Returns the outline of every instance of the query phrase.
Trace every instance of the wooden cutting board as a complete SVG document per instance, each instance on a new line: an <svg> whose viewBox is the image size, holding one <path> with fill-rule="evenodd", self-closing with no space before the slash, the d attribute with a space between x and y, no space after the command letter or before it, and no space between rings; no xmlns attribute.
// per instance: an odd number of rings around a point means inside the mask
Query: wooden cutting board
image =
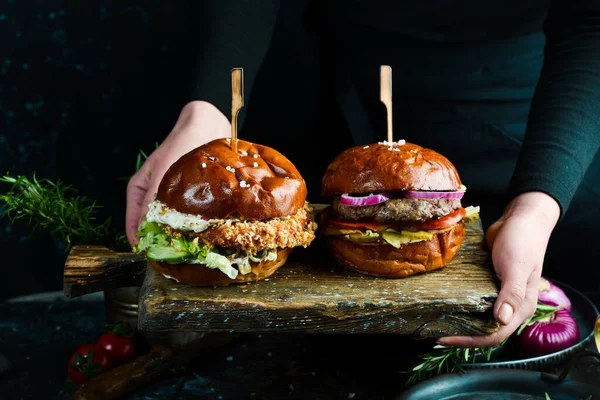
<svg viewBox="0 0 600 400"><path fill-rule="evenodd" d="M183 285L157 274L147 265L142 254L117 253L100 246L73 246L66 261L64 275L64 294L69 297L125 286L141 285L138 314L138 329L147 332L191 331L210 332L273 332L395 334L434 337L453 335L478 335L493 333L498 327L492 315L492 309L499 287L491 267L480 220L466 224L466 236L461 249L449 265L436 271L401 279L377 278L349 271L335 264L318 237L308 248L295 249L287 263L268 279L241 285L202 288Z"/></svg>
<svg viewBox="0 0 600 400"><path fill-rule="evenodd" d="M317 240L307 249L295 249L287 263L268 279L241 285L201 288L183 285L168 279L148 268L140 294L139 309L139 330L154 332L177 331L272 332L395 334L435 337L450 335L474 335L491 333L499 327L490 313L499 290L489 263L480 221L467 224L465 241L451 264L437 271L401 279L376 278L348 271L333 262ZM297 254L301 260L293 260Z"/></svg>

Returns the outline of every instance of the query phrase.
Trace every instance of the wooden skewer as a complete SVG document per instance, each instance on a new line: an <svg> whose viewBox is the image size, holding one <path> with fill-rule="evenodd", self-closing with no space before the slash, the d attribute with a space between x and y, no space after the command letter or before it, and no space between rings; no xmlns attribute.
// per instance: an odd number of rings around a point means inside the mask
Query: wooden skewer
<svg viewBox="0 0 600 400"><path fill-rule="evenodd" d="M387 111L387 130L388 142L393 142L393 129L392 122L393 118L392 109L392 68L388 65L382 65L380 68L380 98L381 102L385 104Z"/></svg>
<svg viewBox="0 0 600 400"><path fill-rule="evenodd" d="M244 93L243 72L243 68L234 68L231 72L232 93L231 114L231 149L235 152L237 152L237 119L239 111L244 105Z"/></svg>

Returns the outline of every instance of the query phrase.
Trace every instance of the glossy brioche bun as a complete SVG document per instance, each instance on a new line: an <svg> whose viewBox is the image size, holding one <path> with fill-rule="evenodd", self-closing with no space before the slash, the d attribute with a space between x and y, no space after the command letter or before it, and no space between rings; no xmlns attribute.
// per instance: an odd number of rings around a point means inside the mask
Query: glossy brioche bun
<svg viewBox="0 0 600 400"><path fill-rule="evenodd" d="M225 274L217 269L212 269L200 264L172 264L164 262L157 262L148 260L148 262L154 270L157 273L184 284L203 287L210 286L227 286L231 284L262 280L270 276L277 271L278 268L285 264L293 248L279 248L277 252L277 259L273 261L250 262L252 272L242 275L241 273L237 275L236 279L231 279Z"/></svg>
<svg viewBox="0 0 600 400"><path fill-rule="evenodd" d="M455 166L445 157L435 151L410 143L400 145L380 144L376 143L365 146L357 146L346 150L338 155L329 165L324 174L322 181L322 195L327 196L333 196L345 193L370 193L386 191L434 191L454 191L459 189L462 184Z"/></svg>
<svg viewBox="0 0 600 400"><path fill-rule="evenodd" d="M229 139L215 139L185 154L169 168L162 179L157 192L157 199L167 206L180 212L215 219L239 218L244 219L266 219L292 215L304 206L307 190L305 182L296 168L287 158L277 151L269 147L241 140L237 140L237 153L232 151Z"/></svg>
<svg viewBox="0 0 600 400"><path fill-rule="evenodd" d="M435 234L430 240L405 244L397 248L388 244L372 243L356 243L339 236L326 236L326 242L331 254L337 262L351 270L364 274L388 278L402 278L417 274L431 271L446 266L453 258L459 250L464 239L465 233L464 223L458 223L449 230Z"/></svg>

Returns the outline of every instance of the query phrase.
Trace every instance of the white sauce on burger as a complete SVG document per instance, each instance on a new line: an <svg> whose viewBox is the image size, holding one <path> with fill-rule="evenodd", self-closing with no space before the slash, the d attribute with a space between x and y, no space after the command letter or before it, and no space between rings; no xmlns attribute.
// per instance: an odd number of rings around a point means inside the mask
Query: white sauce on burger
<svg viewBox="0 0 600 400"><path fill-rule="evenodd" d="M147 221L168 225L174 229L186 231L202 232L214 224L219 222L221 220L205 219L196 215L183 213L168 207L157 199L148 205L149 210L146 216Z"/></svg>

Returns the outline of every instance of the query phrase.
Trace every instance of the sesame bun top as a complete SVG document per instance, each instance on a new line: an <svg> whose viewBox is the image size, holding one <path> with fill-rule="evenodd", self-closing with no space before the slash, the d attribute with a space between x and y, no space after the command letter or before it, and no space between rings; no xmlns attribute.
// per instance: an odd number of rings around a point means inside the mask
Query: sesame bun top
<svg viewBox="0 0 600 400"><path fill-rule="evenodd" d="M229 139L215 139L185 154L167 170L158 188L157 199L167 206L183 213L218 219L238 218L243 219L266 219L293 215L304 206L307 193L305 181L292 163L279 152L269 147L241 140L237 140L237 152L232 151Z"/></svg>
<svg viewBox="0 0 600 400"><path fill-rule="evenodd" d="M455 191L460 189L461 183L456 167L446 157L435 151L415 144L400 141L392 143L384 142L350 148L341 153L331 162L326 170L322 180L322 196L333 196L348 193L352 194L381 192L386 191Z"/></svg>

